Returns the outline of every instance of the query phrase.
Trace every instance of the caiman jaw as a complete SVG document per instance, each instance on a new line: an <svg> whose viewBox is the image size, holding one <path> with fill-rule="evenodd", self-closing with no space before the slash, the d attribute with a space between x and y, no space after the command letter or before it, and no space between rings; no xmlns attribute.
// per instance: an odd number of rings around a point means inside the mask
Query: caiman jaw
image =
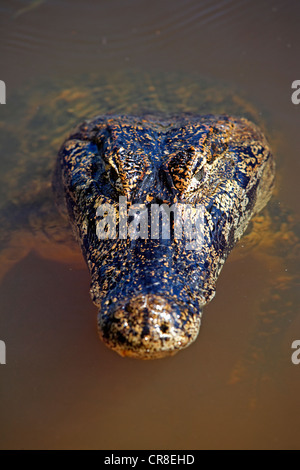
<svg viewBox="0 0 300 470"><path fill-rule="evenodd" d="M109 313L104 316L102 311L99 315L99 334L103 341L112 349L119 353L121 356L132 357L140 359L154 359L174 355L180 350L190 345L197 337L199 332L201 321L201 312L197 311L191 313L191 308L184 305L180 305L162 296L150 294L145 295L141 294L112 308Z"/></svg>

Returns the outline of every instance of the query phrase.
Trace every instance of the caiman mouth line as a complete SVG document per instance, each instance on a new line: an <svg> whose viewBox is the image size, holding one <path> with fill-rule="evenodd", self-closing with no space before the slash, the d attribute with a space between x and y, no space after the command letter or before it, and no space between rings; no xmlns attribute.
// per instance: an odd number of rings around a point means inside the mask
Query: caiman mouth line
<svg viewBox="0 0 300 470"><path fill-rule="evenodd" d="M59 197L64 199L70 220L91 274L91 296L99 311L98 323L100 336L107 345L121 355L144 359L152 359L172 355L191 344L196 338L200 328L202 309L214 296L217 279L229 253L245 231L252 216L261 210L270 198L274 182L275 164L268 143L260 130L248 120L224 115L183 115L172 116L100 116L79 126L63 145L59 153L55 177L55 186ZM150 203L182 204L202 207L201 240L197 250L188 250L186 233L178 240L172 232L168 239L138 237L99 237L99 207L106 204L115 210L120 198L127 198L131 206L138 205L148 208Z"/></svg>

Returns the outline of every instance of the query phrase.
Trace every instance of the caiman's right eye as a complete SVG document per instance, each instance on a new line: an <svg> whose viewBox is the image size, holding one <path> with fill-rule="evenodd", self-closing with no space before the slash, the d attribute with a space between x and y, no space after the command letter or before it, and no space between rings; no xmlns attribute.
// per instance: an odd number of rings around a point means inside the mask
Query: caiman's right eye
<svg viewBox="0 0 300 470"><path fill-rule="evenodd" d="M107 176L111 185L117 192L123 195L124 193L124 189L120 175L117 172L110 164L109 167L107 171Z"/></svg>
<svg viewBox="0 0 300 470"><path fill-rule="evenodd" d="M194 174L194 178L199 182L201 182L203 179L205 174L204 167L203 165L200 170L199 170Z"/></svg>
<svg viewBox="0 0 300 470"><path fill-rule="evenodd" d="M108 158L109 166L109 176L111 184L120 192L125 195L129 199L131 199L135 190L138 186L138 184L143 178L149 166L149 162L144 154L138 151L136 152L128 151L122 147L120 147Z"/></svg>

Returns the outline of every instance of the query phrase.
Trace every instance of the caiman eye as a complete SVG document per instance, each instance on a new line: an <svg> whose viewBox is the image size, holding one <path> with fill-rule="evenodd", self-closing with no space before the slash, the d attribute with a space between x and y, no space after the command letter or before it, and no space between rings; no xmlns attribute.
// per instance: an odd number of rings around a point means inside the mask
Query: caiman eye
<svg viewBox="0 0 300 470"><path fill-rule="evenodd" d="M116 183L116 182L119 178L119 176L116 170L111 166L110 166L108 171L109 175L110 182L113 184Z"/></svg>
<svg viewBox="0 0 300 470"><path fill-rule="evenodd" d="M118 193L123 194L124 194L124 189L120 175L118 173L113 166L109 165L108 166L107 173L107 177L111 185Z"/></svg>
<svg viewBox="0 0 300 470"><path fill-rule="evenodd" d="M199 182L201 182L203 179L205 174L204 167L201 168L201 169L194 174L194 178Z"/></svg>
<svg viewBox="0 0 300 470"><path fill-rule="evenodd" d="M193 147L189 147L188 149L185 149L171 155L167 162L167 166L170 173L172 177L174 185L180 192L184 192L194 190L202 180L204 176L204 168L203 166L205 162L201 153Z"/></svg>
<svg viewBox="0 0 300 470"><path fill-rule="evenodd" d="M131 199L133 193L138 187L150 165L146 157L140 152L134 152L120 147L108 158L109 168L109 178L112 185L116 190L124 195L129 199Z"/></svg>

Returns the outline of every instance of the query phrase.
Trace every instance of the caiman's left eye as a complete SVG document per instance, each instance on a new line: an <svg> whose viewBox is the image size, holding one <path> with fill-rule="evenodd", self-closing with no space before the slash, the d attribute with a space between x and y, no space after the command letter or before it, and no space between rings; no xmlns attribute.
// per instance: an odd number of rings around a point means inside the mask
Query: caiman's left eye
<svg viewBox="0 0 300 470"><path fill-rule="evenodd" d="M119 193L123 195L124 193L124 188L121 179L120 175L117 172L111 165L107 171L107 176L112 187Z"/></svg>

